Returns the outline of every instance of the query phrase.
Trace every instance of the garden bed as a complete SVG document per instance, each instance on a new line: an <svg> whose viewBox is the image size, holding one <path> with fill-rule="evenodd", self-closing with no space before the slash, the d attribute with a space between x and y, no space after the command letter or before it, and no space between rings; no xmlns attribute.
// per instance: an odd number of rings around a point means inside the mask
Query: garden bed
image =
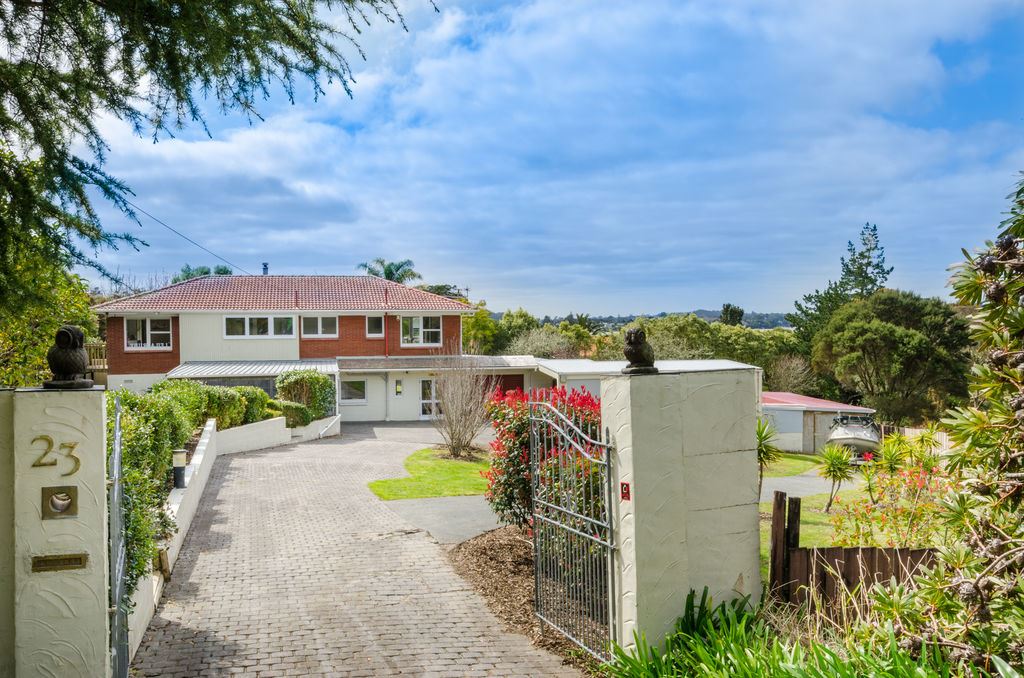
<svg viewBox="0 0 1024 678"><path fill-rule="evenodd" d="M449 558L456 572L470 583L485 600L490 610L509 630L528 636L534 644L560 656L564 664L574 666L587 675L600 676L597 662L588 654L573 643L550 629L542 629L533 611L534 588L532 544L522 531L515 527L503 527L458 544L449 551Z"/></svg>

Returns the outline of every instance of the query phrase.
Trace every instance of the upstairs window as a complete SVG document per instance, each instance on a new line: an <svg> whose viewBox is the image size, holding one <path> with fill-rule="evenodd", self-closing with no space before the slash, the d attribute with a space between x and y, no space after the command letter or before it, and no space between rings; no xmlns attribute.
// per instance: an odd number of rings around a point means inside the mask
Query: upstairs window
<svg viewBox="0 0 1024 678"><path fill-rule="evenodd" d="M337 316L302 316L302 333L303 337L319 338L336 338L338 335L338 321Z"/></svg>
<svg viewBox="0 0 1024 678"><path fill-rule="evenodd" d="M384 335L384 320L383 316L366 316L366 338L382 338Z"/></svg>
<svg viewBox="0 0 1024 678"><path fill-rule="evenodd" d="M172 348L171 327L171 318L125 318L125 348L139 350L168 350Z"/></svg>
<svg viewBox="0 0 1024 678"><path fill-rule="evenodd" d="M417 317L402 317L402 346L440 346L442 341L441 316L421 316Z"/></svg>
<svg viewBox="0 0 1024 678"><path fill-rule="evenodd" d="M226 338L278 338L291 337L295 335L293 316L225 316L224 321L224 334Z"/></svg>

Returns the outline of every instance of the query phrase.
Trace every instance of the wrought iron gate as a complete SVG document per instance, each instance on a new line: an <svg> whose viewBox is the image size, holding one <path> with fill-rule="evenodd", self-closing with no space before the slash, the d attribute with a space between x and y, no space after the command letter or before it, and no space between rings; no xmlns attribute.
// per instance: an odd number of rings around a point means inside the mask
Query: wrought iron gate
<svg viewBox="0 0 1024 678"><path fill-rule="evenodd" d="M115 419L112 446L108 462L108 520L109 542L109 573L110 646L112 674L113 678L127 678L129 666L128 625L128 612L124 598L126 582L126 551L123 506L121 417L121 406L119 396L115 401Z"/></svg>
<svg viewBox="0 0 1024 678"><path fill-rule="evenodd" d="M530 403L530 431L535 579L535 611L540 620L557 630L600 660L608 660L614 635L615 603L613 569L614 536L611 522L612 480L610 470L611 447L601 440L600 423L595 421L572 421L549 403Z"/></svg>

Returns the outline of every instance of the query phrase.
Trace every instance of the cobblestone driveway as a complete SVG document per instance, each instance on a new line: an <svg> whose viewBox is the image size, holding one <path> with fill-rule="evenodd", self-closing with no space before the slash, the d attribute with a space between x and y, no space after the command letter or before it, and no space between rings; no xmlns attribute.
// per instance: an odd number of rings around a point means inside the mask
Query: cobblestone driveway
<svg viewBox="0 0 1024 678"><path fill-rule="evenodd" d="M189 535L132 668L144 676L217 676L235 674L259 676L362 676L419 675L574 676L578 674L522 636L505 632L472 589L450 569L441 547L425 533L413 529L366 489L368 480L403 475L402 459L423 444L378 437L367 427L348 427L344 438L218 458Z"/></svg>

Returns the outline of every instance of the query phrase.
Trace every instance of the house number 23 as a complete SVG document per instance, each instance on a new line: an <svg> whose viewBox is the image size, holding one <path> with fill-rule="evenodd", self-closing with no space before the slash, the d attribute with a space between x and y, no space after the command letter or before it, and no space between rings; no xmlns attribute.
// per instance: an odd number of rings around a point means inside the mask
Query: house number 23
<svg viewBox="0 0 1024 678"><path fill-rule="evenodd" d="M42 467L57 466L58 460L53 452L55 448L64 456L73 462L72 469L60 475L63 476L69 476L74 474L79 470L81 462L75 452L78 442L64 442L57 445L50 435L41 435L34 438L31 442L34 444L41 442L45 444L45 449L35 460L32 464L32 467Z"/></svg>

